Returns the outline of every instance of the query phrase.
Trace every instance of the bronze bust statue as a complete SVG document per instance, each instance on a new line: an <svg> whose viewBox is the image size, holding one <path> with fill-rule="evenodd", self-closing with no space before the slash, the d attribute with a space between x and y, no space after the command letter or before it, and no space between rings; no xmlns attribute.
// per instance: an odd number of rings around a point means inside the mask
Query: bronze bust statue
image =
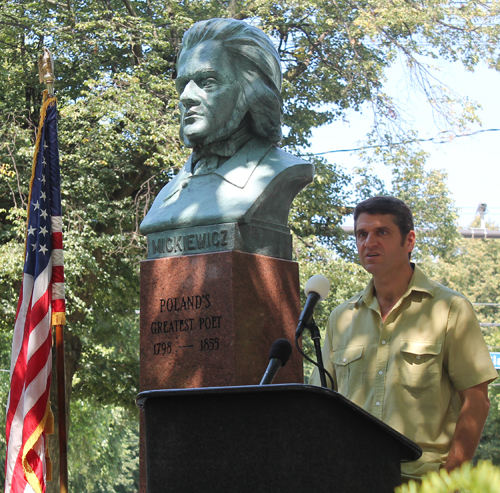
<svg viewBox="0 0 500 493"><path fill-rule="evenodd" d="M237 238L232 244L215 246L212 250L234 249L291 259L291 240L287 223L290 205L298 192L314 179L314 166L279 149L276 145L282 138L281 128L283 113L281 93L282 76L278 54L270 39L260 30L244 22L231 19L212 19L196 23L185 33L178 59L176 84L180 99L181 121L180 135L187 147L192 148L193 152L182 169L160 192L141 225L141 233L148 235L150 258L172 254L201 253L198 248L169 252L157 242L163 237L186 233L185 228L194 228L192 234L201 233L200 227L231 224Z"/></svg>

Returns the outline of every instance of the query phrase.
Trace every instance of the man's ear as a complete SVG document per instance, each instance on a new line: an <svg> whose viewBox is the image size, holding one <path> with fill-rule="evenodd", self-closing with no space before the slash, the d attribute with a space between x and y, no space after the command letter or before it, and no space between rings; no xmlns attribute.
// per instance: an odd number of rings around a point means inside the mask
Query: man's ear
<svg viewBox="0 0 500 493"><path fill-rule="evenodd" d="M411 252L413 249L415 245L416 241L416 235L414 230L411 230L408 234L406 240L406 244L408 248L408 252Z"/></svg>

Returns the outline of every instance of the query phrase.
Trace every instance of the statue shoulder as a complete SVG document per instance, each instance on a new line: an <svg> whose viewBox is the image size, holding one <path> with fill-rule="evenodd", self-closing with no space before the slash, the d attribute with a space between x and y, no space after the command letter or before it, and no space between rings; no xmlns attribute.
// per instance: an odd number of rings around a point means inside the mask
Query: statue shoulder
<svg viewBox="0 0 500 493"><path fill-rule="evenodd" d="M272 146L267 156L277 159L282 162L286 166L293 166L297 165L304 164L311 166L313 166L312 164L294 155L287 152L276 146Z"/></svg>
<svg viewBox="0 0 500 493"><path fill-rule="evenodd" d="M281 174L288 176L302 177L304 180L304 186L312 181L314 177L314 173L315 169L314 165L306 161L275 146L272 146L262 161L266 164L269 165L274 169L277 176Z"/></svg>
<svg viewBox="0 0 500 493"><path fill-rule="evenodd" d="M191 156L190 156L184 166L179 170L177 174L173 176L171 180L166 184L165 184L156 198L156 201L165 200L166 196L167 195L180 189L183 183L187 177L191 176Z"/></svg>

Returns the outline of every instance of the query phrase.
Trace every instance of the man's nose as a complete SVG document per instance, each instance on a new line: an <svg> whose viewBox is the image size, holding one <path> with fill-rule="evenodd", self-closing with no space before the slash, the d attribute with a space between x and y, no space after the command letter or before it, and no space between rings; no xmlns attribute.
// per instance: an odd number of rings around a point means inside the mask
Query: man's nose
<svg viewBox="0 0 500 493"><path fill-rule="evenodd" d="M365 245L366 247L370 247L375 245L377 241L377 238L375 234L371 233L369 233L366 237L365 241Z"/></svg>
<svg viewBox="0 0 500 493"><path fill-rule="evenodd" d="M200 100L199 93L199 88L197 84L192 80L187 83L182 92L180 96L180 100L183 105L187 107L199 104Z"/></svg>

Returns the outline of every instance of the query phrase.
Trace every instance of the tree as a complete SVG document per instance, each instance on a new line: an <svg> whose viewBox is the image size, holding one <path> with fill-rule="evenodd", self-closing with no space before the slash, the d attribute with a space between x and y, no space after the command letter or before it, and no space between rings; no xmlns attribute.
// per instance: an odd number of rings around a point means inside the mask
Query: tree
<svg viewBox="0 0 500 493"><path fill-rule="evenodd" d="M78 439L84 440L87 429L79 414L87 406L120 406L108 413L131 409L137 388L137 355L138 264L145 255L145 243L137 228L152 199L185 160L187 153L177 137L177 98L174 85L175 57L184 31L198 19L228 16L228 6L223 2L152 0L44 0L7 0L0 5L0 111L3 117L0 126L0 357L4 368L9 368L9 349L22 268L24 224L32 154L42 89L37 83L36 62L42 46L46 44L56 57L56 87L60 111L60 138L65 238L68 314L67 338L69 382L73 384L74 422L83 427ZM378 121L383 118L394 128L400 123L396 103L383 92L384 71L401 52L415 76L444 116L453 97L444 99L429 83L429 69L423 62L423 55L459 60L471 68L481 58L494 67L498 62L497 1L486 4L473 2L387 2L375 0L352 3L345 1L275 2L260 0L231 2L229 6L235 17L254 23L274 37L284 63L285 137L282 143L294 152L307 145L312 128L338 118L349 108L360 109L366 101L373 106ZM323 261L333 268L340 260L334 255L351 256L348 242L344 244L338 226L346 210L348 177L338 168L317 160L317 181L299 197L290 220L304 259ZM472 117L466 113L453 119L459 127ZM335 248L336 255L328 253L323 247ZM81 448L79 454L86 454L90 446ZM99 420L109 419L104 411Z"/></svg>
<svg viewBox="0 0 500 493"><path fill-rule="evenodd" d="M499 266L500 258L500 241L493 239L463 239L459 242L456 257L426 263L426 270L432 273L432 277L439 282L463 294L473 303L480 323L488 324L482 327L485 339L492 351L496 351L500 346L500 334L495 324L499 322L500 284ZM499 438L500 422L500 393L497 386L490 386L490 396L491 404L490 411L479 447L474 460L489 460L496 465L500 465L500 442Z"/></svg>
<svg viewBox="0 0 500 493"><path fill-rule="evenodd" d="M361 157L367 162L367 166L358 168L357 172L359 179L356 185L359 199L362 200L372 195L374 190L379 194L387 194L392 195L404 201L412 210L418 239L417 244L412 254L412 258L417 261L422 261L429 258L448 258L453 256L455 252L455 247L460 237L457 230L456 224L458 217L457 211L446 184L447 174L442 170L425 170L425 163L429 155L420 149L417 143L410 142L402 146L393 144L391 137L386 135L386 147L376 147L372 153L365 151L361 153ZM381 161L391 169L392 177L390 190L386 190L385 185L374 177L370 165L377 161ZM427 206L431 203L432 207Z"/></svg>

